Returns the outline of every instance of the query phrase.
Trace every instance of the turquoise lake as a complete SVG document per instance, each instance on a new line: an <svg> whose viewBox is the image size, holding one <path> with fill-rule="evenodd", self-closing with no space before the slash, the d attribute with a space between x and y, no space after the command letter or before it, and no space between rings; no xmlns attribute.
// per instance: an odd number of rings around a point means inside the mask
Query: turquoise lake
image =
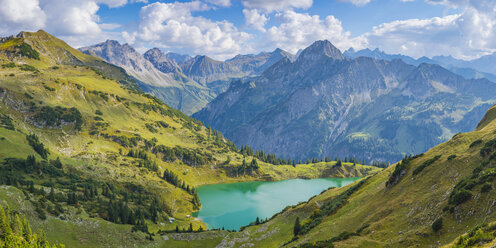
<svg viewBox="0 0 496 248"><path fill-rule="evenodd" d="M314 196L331 187L341 187L350 184L360 178L321 178L319 179L295 179L273 182L265 182L259 181L238 183L207 185L198 187L197 189L202 205L202 209L198 212L194 213L194 217L202 219L211 229L223 227L230 230L237 230L242 226L247 225L258 217L261 219L269 218L283 209L287 206L294 205L300 202L305 201Z"/></svg>

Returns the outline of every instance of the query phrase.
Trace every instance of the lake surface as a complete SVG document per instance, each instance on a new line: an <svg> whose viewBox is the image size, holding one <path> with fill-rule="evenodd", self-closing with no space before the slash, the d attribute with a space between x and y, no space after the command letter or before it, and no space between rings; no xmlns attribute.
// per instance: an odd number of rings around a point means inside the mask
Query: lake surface
<svg viewBox="0 0 496 248"><path fill-rule="evenodd" d="M360 178L321 178L319 179L294 179L275 182L261 182L261 181L237 183L208 185L198 187L197 189L202 205L202 209L198 212L193 214L193 216L200 218L212 229L217 228L234 229L238 230L242 226L247 225L258 217L261 219L269 218L283 209L287 206L296 204L303 201L306 201L313 196L319 194L330 187L341 187L351 183Z"/></svg>

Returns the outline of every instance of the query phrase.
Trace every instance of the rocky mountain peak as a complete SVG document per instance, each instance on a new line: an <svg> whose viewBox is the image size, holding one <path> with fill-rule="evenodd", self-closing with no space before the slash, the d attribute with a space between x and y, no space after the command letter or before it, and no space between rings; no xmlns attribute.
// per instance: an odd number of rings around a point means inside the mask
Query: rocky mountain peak
<svg viewBox="0 0 496 248"><path fill-rule="evenodd" d="M156 48L153 48L144 53L144 58L152 63L156 68L165 73L170 73L177 72L181 70L177 64L173 61L169 60L166 56L160 49Z"/></svg>
<svg viewBox="0 0 496 248"><path fill-rule="evenodd" d="M315 61L319 59L320 57L324 56L332 58L336 60L341 60L345 58L344 56L339 49L335 47L332 43L327 40L320 40L315 42L311 45L302 51L303 52L299 55L298 60L311 60Z"/></svg>

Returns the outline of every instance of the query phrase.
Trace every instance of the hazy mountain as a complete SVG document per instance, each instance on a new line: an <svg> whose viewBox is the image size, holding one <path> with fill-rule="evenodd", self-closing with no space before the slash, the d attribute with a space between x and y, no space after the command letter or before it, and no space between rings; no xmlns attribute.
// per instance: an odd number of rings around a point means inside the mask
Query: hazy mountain
<svg viewBox="0 0 496 248"><path fill-rule="evenodd" d="M169 60L174 61L178 64L181 64L186 62L194 58L188 55L181 54L170 52L166 54L165 55Z"/></svg>
<svg viewBox="0 0 496 248"><path fill-rule="evenodd" d="M205 85L210 82L223 80L228 80L231 78L237 78L245 76L245 73L242 72L239 67L223 61L218 61L204 55L198 55L192 59L182 64L181 65L183 71L187 76L196 81L200 83Z"/></svg>
<svg viewBox="0 0 496 248"><path fill-rule="evenodd" d="M247 76L259 75L268 68L283 58L288 58L293 59L295 56L280 49L276 49L273 51L260 53L256 55L251 54L247 55L238 55L225 61L218 61L206 56L197 56L193 59L181 64L181 66L186 75L202 83L209 83L214 81L225 80L231 78L237 78Z"/></svg>
<svg viewBox="0 0 496 248"><path fill-rule="evenodd" d="M377 49L372 50L368 49L369 48L357 51L351 48L343 53L345 56L351 58L356 58L361 56L365 57L369 57L377 59L389 60L400 59L404 61L405 63L417 66L423 63L436 64L440 65L444 67L454 73L462 76L468 79L473 79L486 78L491 81L496 82L496 75L493 74L496 70L494 70L487 72L483 72L481 71L484 66L481 66L480 63L472 65L467 61L459 60L455 59L450 56L439 56L432 59L425 57L425 56L418 59L413 58L405 55L397 54L391 55Z"/></svg>
<svg viewBox="0 0 496 248"><path fill-rule="evenodd" d="M439 61L440 64L445 65L458 67L469 68L477 70L482 72L491 73L491 74L496 73L496 53L494 53L489 55L483 56L479 58L471 60L462 60L454 58L450 56L437 56L433 57L434 60Z"/></svg>
<svg viewBox="0 0 496 248"><path fill-rule="evenodd" d="M369 57L347 58L328 41L318 41L303 51L294 62L288 59L281 60L265 71L260 77L241 83L232 84L231 87L194 116L208 125L220 130L238 145L248 144L255 148L294 158L333 156L343 157L351 155L360 159L367 159L397 161L406 153L419 153L449 138L457 132L472 130L476 122L496 100L496 84L485 79L475 80L468 80L437 65L421 64L415 67L397 59L391 61L374 59Z"/></svg>
<svg viewBox="0 0 496 248"><path fill-rule="evenodd" d="M439 64L435 61L426 57L422 57L418 59L415 59L411 57L405 55L397 54L387 54L377 48L373 50L371 50L367 48L362 50L356 51L352 48L351 48L343 53L346 57L351 58L356 58L361 56L364 57L369 57L377 59L387 60L390 61L396 59L400 59L404 61L405 63L417 66L422 63Z"/></svg>
<svg viewBox="0 0 496 248"><path fill-rule="evenodd" d="M284 58L289 58L290 60L294 60L295 56L281 49L278 48L271 52L266 52L260 53L256 55L238 55L226 61L231 64L235 65L241 68L241 72L242 71L251 75L258 75L274 64L280 60Z"/></svg>
<svg viewBox="0 0 496 248"><path fill-rule="evenodd" d="M87 47L80 48L84 53L97 56L112 64L122 67L131 75L141 82L140 86L147 92L152 93L174 108L176 108L187 114L190 114L200 109L215 96L210 89L199 84L182 74L180 69L175 62L169 60L157 49L153 49L147 52L145 56L141 54L128 44L120 44L118 41L108 40L105 42Z"/></svg>

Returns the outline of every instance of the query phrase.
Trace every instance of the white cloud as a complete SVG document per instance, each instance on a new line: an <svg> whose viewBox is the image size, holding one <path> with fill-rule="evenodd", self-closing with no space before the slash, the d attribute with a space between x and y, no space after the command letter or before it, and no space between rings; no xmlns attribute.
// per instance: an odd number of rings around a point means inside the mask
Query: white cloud
<svg viewBox="0 0 496 248"><path fill-rule="evenodd" d="M347 2L357 6L363 6L369 3L372 0L338 0L341 2ZM412 0L408 0L406 1L410 1ZM406 0L401 0L404 1Z"/></svg>
<svg viewBox="0 0 496 248"><path fill-rule="evenodd" d="M97 3L105 4L110 7L112 8L119 7L123 6L123 5L127 4L127 0L96 0Z"/></svg>
<svg viewBox="0 0 496 248"><path fill-rule="evenodd" d="M40 8L38 0L0 0L0 35L9 35L22 30L36 30L45 26L46 19L46 15Z"/></svg>
<svg viewBox="0 0 496 248"><path fill-rule="evenodd" d="M263 10L267 12L271 12L275 11L286 10L297 8L306 9L311 7L313 3L313 0L241 0L243 4L246 8Z"/></svg>
<svg viewBox="0 0 496 248"><path fill-rule="evenodd" d="M206 2L213 4L218 6L227 7L231 6L231 1L229 0L206 0Z"/></svg>
<svg viewBox="0 0 496 248"><path fill-rule="evenodd" d="M99 24L100 28L103 30L113 30L121 27L123 25L116 23L102 23L104 24Z"/></svg>
<svg viewBox="0 0 496 248"><path fill-rule="evenodd" d="M237 54L241 52L250 51L248 46L246 40L250 38L249 34L241 32L231 23L227 21L214 21L201 17L193 16L191 12L198 11L203 11L211 8L207 5L198 1L182 3L178 2L170 3L153 3L142 8L140 12L140 18L137 32L123 34L126 41L131 42L137 46L143 45L140 43L146 43L148 47L155 46L166 49L173 48L178 52L204 54L223 59Z"/></svg>
<svg viewBox="0 0 496 248"><path fill-rule="evenodd" d="M93 1L75 0L68 2L64 0L42 0L40 4L41 7L47 16L47 29L49 32L66 35L74 35L97 34L101 32L101 30L98 24L99 18L96 13L100 7Z"/></svg>
<svg viewBox="0 0 496 248"><path fill-rule="evenodd" d="M266 38L267 40L268 46L274 46L279 47L293 53L295 53L301 48L307 47L315 41L324 39L328 40L341 50L351 47L359 49L364 47L365 41L363 37L353 38L349 32L345 32L340 21L332 15L328 16L324 19L322 19L317 15L312 16L306 13L297 13L291 10L276 14L276 16L281 23L279 26L275 26L268 29Z"/></svg>
<svg viewBox="0 0 496 248"><path fill-rule="evenodd" d="M265 32L266 31L264 27L268 19L265 15L266 14L259 13L258 9L243 9L243 13L245 17L246 23L246 25L254 28L263 32Z"/></svg>
<svg viewBox="0 0 496 248"><path fill-rule="evenodd" d="M99 4L105 4L111 7L119 7L132 2L146 2L146 0L73 0L69 1L65 0L0 0L0 35L10 35L18 33L20 31L35 31L39 29L43 29L52 34L66 41L71 45L76 47L98 42L108 38L116 38L121 39L120 34L108 32L121 26L115 23L100 23L100 17L96 14L99 9Z"/></svg>
<svg viewBox="0 0 496 248"><path fill-rule="evenodd" d="M390 22L374 27L372 31L362 36L368 39L369 47L380 47L387 52L394 53L403 53L414 57L442 55L452 55L456 57L468 59L491 53L496 51L496 1L488 0L427 0L432 4L440 4L460 10L460 14L438 17L427 19L414 19Z"/></svg>

